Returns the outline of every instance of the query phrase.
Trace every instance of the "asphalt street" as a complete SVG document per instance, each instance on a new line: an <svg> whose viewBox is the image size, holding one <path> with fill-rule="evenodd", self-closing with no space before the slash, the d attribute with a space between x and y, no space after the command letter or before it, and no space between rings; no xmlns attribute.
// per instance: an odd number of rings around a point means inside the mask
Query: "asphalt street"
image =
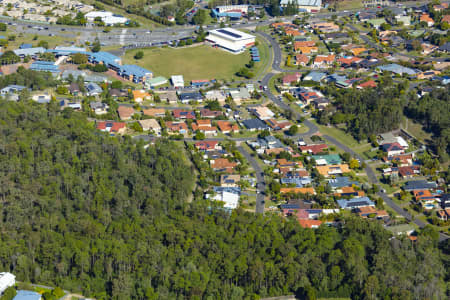
<svg viewBox="0 0 450 300"><path fill-rule="evenodd" d="M256 187L257 192L256 201L256 213L264 213L265 205L265 194L266 184L263 171L262 169L253 156L245 150L242 146L238 146L237 148L241 154L243 154L254 170L255 172L257 182Z"/></svg>

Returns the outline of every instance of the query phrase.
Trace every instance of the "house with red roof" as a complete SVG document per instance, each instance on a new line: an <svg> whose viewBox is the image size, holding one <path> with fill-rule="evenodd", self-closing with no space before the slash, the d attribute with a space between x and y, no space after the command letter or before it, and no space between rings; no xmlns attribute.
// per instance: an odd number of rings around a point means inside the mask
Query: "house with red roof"
<svg viewBox="0 0 450 300"><path fill-rule="evenodd" d="M333 54L329 54L331 55L318 55L316 56L312 65L313 67L318 68L325 68L333 64L335 60L335 55Z"/></svg>
<svg viewBox="0 0 450 300"><path fill-rule="evenodd" d="M296 55L295 56L294 65L300 65L304 67L308 64L309 60L309 57L304 54L298 54Z"/></svg>
<svg viewBox="0 0 450 300"><path fill-rule="evenodd" d="M122 134L125 132L126 128L126 123L120 122L107 121L103 121L101 122L97 122L96 127L97 129L102 131L105 132L115 133Z"/></svg>
<svg viewBox="0 0 450 300"><path fill-rule="evenodd" d="M299 147L302 152L303 153L316 154L324 152L328 149L328 146L325 144L315 144L311 145L299 146Z"/></svg>
<svg viewBox="0 0 450 300"><path fill-rule="evenodd" d="M381 146L382 150L387 153L387 156L390 157L396 155L404 154L406 149L397 142L393 142L395 143L390 143L384 144Z"/></svg>
<svg viewBox="0 0 450 300"><path fill-rule="evenodd" d="M222 133L226 134L231 133L235 133L239 132L239 126L236 124L229 121L222 120L218 120L220 121L217 121L217 125Z"/></svg>
<svg viewBox="0 0 450 300"><path fill-rule="evenodd" d="M378 85L377 84L374 80L371 80L367 81L358 85L357 86L358 89L370 88L374 88Z"/></svg>
<svg viewBox="0 0 450 300"><path fill-rule="evenodd" d="M221 148L219 145L218 141L199 141L194 144L197 149L203 151L210 151L221 150Z"/></svg>
<svg viewBox="0 0 450 300"><path fill-rule="evenodd" d="M212 119L216 117L224 115L222 111L213 111L207 108L205 108L200 110L200 116L203 118L210 118Z"/></svg>
<svg viewBox="0 0 450 300"><path fill-rule="evenodd" d="M337 61L341 66L346 68L351 67L353 63L358 63L362 61L364 59L357 57L342 57L337 60Z"/></svg>
<svg viewBox="0 0 450 300"><path fill-rule="evenodd" d="M299 221L300 226L302 226L304 228L308 228L315 229L319 227L323 222L319 220L300 219L299 219L298 221Z"/></svg>
<svg viewBox="0 0 450 300"><path fill-rule="evenodd" d="M188 127L186 123L182 121L176 122L169 121L165 123L168 133L174 134L175 133L186 134L188 131Z"/></svg>
<svg viewBox="0 0 450 300"><path fill-rule="evenodd" d="M301 77L301 73L298 73L298 72L294 74L289 74L284 76L282 79L283 85L291 85L293 83L298 83L300 81Z"/></svg>
<svg viewBox="0 0 450 300"><path fill-rule="evenodd" d="M181 119L194 119L196 118L195 113L194 111L185 110L181 109L176 109L172 111L174 118Z"/></svg>

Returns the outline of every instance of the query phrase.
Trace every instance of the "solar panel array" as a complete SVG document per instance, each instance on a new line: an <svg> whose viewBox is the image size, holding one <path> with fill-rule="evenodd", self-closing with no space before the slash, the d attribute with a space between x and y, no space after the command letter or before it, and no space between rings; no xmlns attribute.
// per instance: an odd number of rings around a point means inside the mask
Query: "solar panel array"
<svg viewBox="0 0 450 300"><path fill-rule="evenodd" d="M218 29L220 30L216 30L221 33L232 37L238 39L236 38L241 38L242 36L238 34L228 31L224 29Z"/></svg>

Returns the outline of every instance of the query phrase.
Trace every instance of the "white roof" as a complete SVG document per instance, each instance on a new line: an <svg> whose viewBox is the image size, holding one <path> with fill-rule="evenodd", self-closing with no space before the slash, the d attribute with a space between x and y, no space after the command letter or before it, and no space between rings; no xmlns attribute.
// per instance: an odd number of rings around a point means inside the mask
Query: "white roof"
<svg viewBox="0 0 450 300"><path fill-rule="evenodd" d="M183 75L173 75L172 77L171 75L171 80L173 85L176 86L184 86L184 80Z"/></svg>
<svg viewBox="0 0 450 300"><path fill-rule="evenodd" d="M57 46L53 49L55 50L62 51L73 51L86 52L86 48L82 47L68 46Z"/></svg>
<svg viewBox="0 0 450 300"><path fill-rule="evenodd" d="M233 209L237 208L239 200L239 195L237 194L224 191L223 191L215 196L214 196L213 200L220 201L224 202L224 208Z"/></svg>
<svg viewBox="0 0 450 300"><path fill-rule="evenodd" d="M98 17L103 18L113 16L113 14L112 12L104 11L93 11L88 13L84 16L87 18L94 18Z"/></svg>
<svg viewBox="0 0 450 300"><path fill-rule="evenodd" d="M128 19L124 17L112 16L109 16L102 18L102 21L106 24L120 24L125 23L129 20Z"/></svg>
<svg viewBox="0 0 450 300"><path fill-rule="evenodd" d="M12 274L8 272L4 272L0 273L0 294L1 294L9 287L14 285L15 283L15 276Z"/></svg>
<svg viewBox="0 0 450 300"><path fill-rule="evenodd" d="M234 41L242 41L255 38L255 36L246 33L232 28L219 28L221 29L217 29L209 31L210 36L211 35L215 35L227 40Z"/></svg>
<svg viewBox="0 0 450 300"><path fill-rule="evenodd" d="M300 6L321 6L322 2L321 0L297 0L297 5ZM295 3L294 1L290 0L281 0L280 3L281 6L289 4L291 2Z"/></svg>
<svg viewBox="0 0 450 300"><path fill-rule="evenodd" d="M398 136L395 138L397 141L401 146L406 148L410 146L408 144L402 137Z"/></svg>

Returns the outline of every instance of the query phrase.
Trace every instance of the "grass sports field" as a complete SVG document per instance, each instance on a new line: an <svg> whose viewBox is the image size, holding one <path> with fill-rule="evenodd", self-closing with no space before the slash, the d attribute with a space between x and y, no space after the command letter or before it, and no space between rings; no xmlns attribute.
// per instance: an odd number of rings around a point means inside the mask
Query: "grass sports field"
<svg viewBox="0 0 450 300"><path fill-rule="evenodd" d="M200 45L187 48L180 48L174 49L166 47L165 48L139 49L127 51L123 58L124 63L139 65L152 71L155 76L163 76L168 78L172 75L183 75L186 83L191 80L202 79L212 79L225 80L238 79L235 73L251 60L248 52L237 55L235 55L219 49L215 49L206 45ZM136 61L133 57L137 51L144 51L144 58Z"/></svg>

